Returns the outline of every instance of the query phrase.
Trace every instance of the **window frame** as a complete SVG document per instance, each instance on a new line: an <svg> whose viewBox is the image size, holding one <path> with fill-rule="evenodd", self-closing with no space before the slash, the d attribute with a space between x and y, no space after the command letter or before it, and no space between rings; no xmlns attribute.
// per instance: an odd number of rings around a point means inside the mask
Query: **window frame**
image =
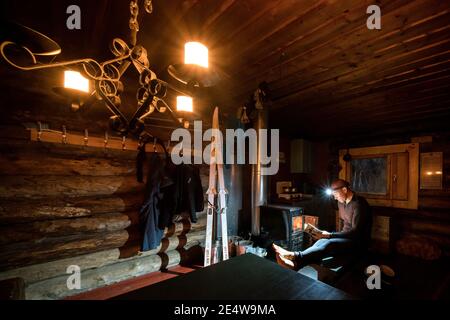
<svg viewBox="0 0 450 320"><path fill-rule="evenodd" d="M345 154L350 154L352 158L356 158L387 157L387 167L386 169L388 177L387 182L387 196L367 193L361 193L368 201L370 205L412 209L417 209L418 205L419 179L419 143L410 143L408 144L391 145L370 147L343 149L339 150L339 161L340 167L339 178L346 180L350 182L351 166L350 161L346 162L343 158ZM407 199L405 200L394 199L392 182L395 181L394 177L395 173L392 170L394 154L405 153L406 151L408 154Z"/></svg>

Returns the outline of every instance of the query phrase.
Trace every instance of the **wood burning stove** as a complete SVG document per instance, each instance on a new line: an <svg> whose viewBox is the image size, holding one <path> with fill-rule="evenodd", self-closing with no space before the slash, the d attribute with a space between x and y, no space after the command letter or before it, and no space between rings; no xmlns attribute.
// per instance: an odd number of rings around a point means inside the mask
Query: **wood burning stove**
<svg viewBox="0 0 450 320"><path fill-rule="evenodd" d="M261 230L261 235L264 235L269 241L274 242L288 250L303 250L304 211L303 207L297 207L278 205L261 206L260 216Z"/></svg>

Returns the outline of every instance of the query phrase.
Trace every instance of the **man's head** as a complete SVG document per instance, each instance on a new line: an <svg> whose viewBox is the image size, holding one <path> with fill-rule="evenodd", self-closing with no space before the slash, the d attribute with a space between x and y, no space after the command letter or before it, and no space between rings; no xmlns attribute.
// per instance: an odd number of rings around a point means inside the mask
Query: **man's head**
<svg viewBox="0 0 450 320"><path fill-rule="evenodd" d="M352 193L349 187L349 183L346 181L342 179L336 179L331 185L332 194L333 196L338 202L345 203L345 201L349 196Z"/></svg>

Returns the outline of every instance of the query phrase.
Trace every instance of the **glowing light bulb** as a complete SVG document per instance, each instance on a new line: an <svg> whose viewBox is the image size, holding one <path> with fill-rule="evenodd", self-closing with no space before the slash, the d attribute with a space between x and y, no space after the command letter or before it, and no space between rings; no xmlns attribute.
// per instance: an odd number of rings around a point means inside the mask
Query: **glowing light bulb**
<svg viewBox="0 0 450 320"><path fill-rule="evenodd" d="M186 96L177 96L177 111L188 112L193 112L193 101L192 97Z"/></svg>
<svg viewBox="0 0 450 320"><path fill-rule="evenodd" d="M208 68L208 48L202 44L198 42L187 42L185 45L185 64L192 64L207 68Z"/></svg>
<svg viewBox="0 0 450 320"><path fill-rule="evenodd" d="M82 76L81 73L74 71L65 71L64 74L64 87L66 88L73 89L89 93L89 80Z"/></svg>
<svg viewBox="0 0 450 320"><path fill-rule="evenodd" d="M329 188L328 187L325 191L326 195L330 196L331 194L332 196L332 190Z"/></svg>

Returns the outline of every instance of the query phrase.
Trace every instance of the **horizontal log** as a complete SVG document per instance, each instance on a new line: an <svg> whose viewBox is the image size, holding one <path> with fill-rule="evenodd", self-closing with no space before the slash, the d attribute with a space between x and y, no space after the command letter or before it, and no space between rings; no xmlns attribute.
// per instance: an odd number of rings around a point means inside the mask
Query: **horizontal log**
<svg viewBox="0 0 450 320"><path fill-rule="evenodd" d="M32 200L34 199L14 199L2 200L0 203L0 225L7 224L30 222L46 220L86 217L97 214L120 212L124 212L136 210L142 205L143 199L143 195L139 193L125 194L108 196L69 198L65 199L57 198L51 198Z"/></svg>
<svg viewBox="0 0 450 320"><path fill-rule="evenodd" d="M198 245L193 243L191 248L186 246L182 252L174 250L158 255L152 255L140 257L125 261L116 263L100 268L92 269L81 272L81 289L69 290L67 287L67 279L68 275L49 279L34 283L26 287L26 299L36 300L53 299L59 299L84 292L138 276L143 275L181 264L187 264L191 260L197 260L201 254L201 249Z"/></svg>
<svg viewBox="0 0 450 320"><path fill-rule="evenodd" d="M450 209L424 209L420 208L416 210L410 209L406 209L387 207L372 207L372 210L375 215L381 215L393 217L398 217L407 219L408 218L412 218L425 219L429 221L441 221L450 222Z"/></svg>
<svg viewBox="0 0 450 320"><path fill-rule="evenodd" d="M80 255L112 248L119 248L127 243L140 243L142 238L137 225L130 227L126 230L117 231L105 233L105 232L89 234L81 233L56 237L43 237L29 236L34 240L5 244L0 246L0 270L5 270L26 265L55 260L75 255ZM205 229L206 221L206 215L201 215L196 223L192 224L189 220L184 219L168 226L164 231L163 237L169 237L183 235L200 231ZM135 251L131 251L124 248L130 257L138 252L137 246Z"/></svg>
<svg viewBox="0 0 450 320"><path fill-rule="evenodd" d="M132 257L125 259L121 259L122 248L116 248L103 251L52 261L28 266L10 270L0 273L0 280L16 277L22 277L27 285L36 282L66 274L67 267L71 265L78 265L83 270L98 268L121 261L126 261L138 257L137 253ZM170 251L192 245L194 243L200 243L204 240L205 236L204 230L194 232L183 235L177 235L167 238L163 238L160 245L155 249L139 253L140 257L152 255L162 252Z"/></svg>
<svg viewBox="0 0 450 320"><path fill-rule="evenodd" d="M193 239L200 240L204 241L205 235L205 226L203 225L198 228L192 229L188 232L178 233L179 234L166 235L162 238L161 243L156 249L147 251L141 252L142 239L140 236L135 238L120 249L120 258L127 258L132 257L138 254L151 254L156 250L158 250L155 252L166 251L172 248L173 249L178 248L182 244ZM132 237L132 235L129 236Z"/></svg>
<svg viewBox="0 0 450 320"><path fill-rule="evenodd" d="M74 235L47 239L43 241L35 242L22 242L4 246L0 246L0 271L5 271L10 269L38 263L46 262L74 256L96 252L114 248L119 248L125 244L129 236L127 231L122 230L114 232L89 235Z"/></svg>
<svg viewBox="0 0 450 320"><path fill-rule="evenodd" d="M86 176L108 176L135 175L135 160L128 160L106 159L97 158L77 159L75 155L70 158L54 157L50 157L46 154L13 154L9 153L4 157L0 157L0 175L9 176L21 175L42 176L49 175L60 176L58 175L69 176L79 175Z"/></svg>
<svg viewBox="0 0 450 320"><path fill-rule="evenodd" d="M99 177L77 176L29 176L18 175L14 176L3 176L0 186L0 198L7 198L24 197L31 198L58 197L62 196L67 197L98 196L104 196L143 191L144 185L137 182L135 176L103 176Z"/></svg>
<svg viewBox="0 0 450 320"><path fill-rule="evenodd" d="M399 224L403 231L417 232L422 233L436 234L445 235L450 237L450 224L441 222L437 223L428 222L424 221L408 219L402 219Z"/></svg>
<svg viewBox="0 0 450 320"><path fill-rule="evenodd" d="M432 242L436 244L442 249L448 251L450 251L450 238L447 236L440 235L427 233L425 232L404 232L400 234L400 239L403 238L412 237L410 238L422 237L432 241Z"/></svg>
<svg viewBox="0 0 450 320"><path fill-rule="evenodd" d="M10 243L29 241L39 242L51 237L56 237L60 236L85 233L84 234L103 232L111 232L125 229L131 225L131 219L126 213L110 213L83 218L50 220L46 221L40 221L31 223L7 226L0 227L0 245L4 245Z"/></svg>
<svg viewBox="0 0 450 320"><path fill-rule="evenodd" d="M450 207L450 197L429 197L419 196L418 202L419 208L429 208L440 209L438 208L445 209L449 209Z"/></svg>
<svg viewBox="0 0 450 320"><path fill-rule="evenodd" d="M436 197L443 197L450 198L450 190L442 189L433 190L427 189L422 189L420 190L419 191L419 196L424 197L431 197L429 198Z"/></svg>

